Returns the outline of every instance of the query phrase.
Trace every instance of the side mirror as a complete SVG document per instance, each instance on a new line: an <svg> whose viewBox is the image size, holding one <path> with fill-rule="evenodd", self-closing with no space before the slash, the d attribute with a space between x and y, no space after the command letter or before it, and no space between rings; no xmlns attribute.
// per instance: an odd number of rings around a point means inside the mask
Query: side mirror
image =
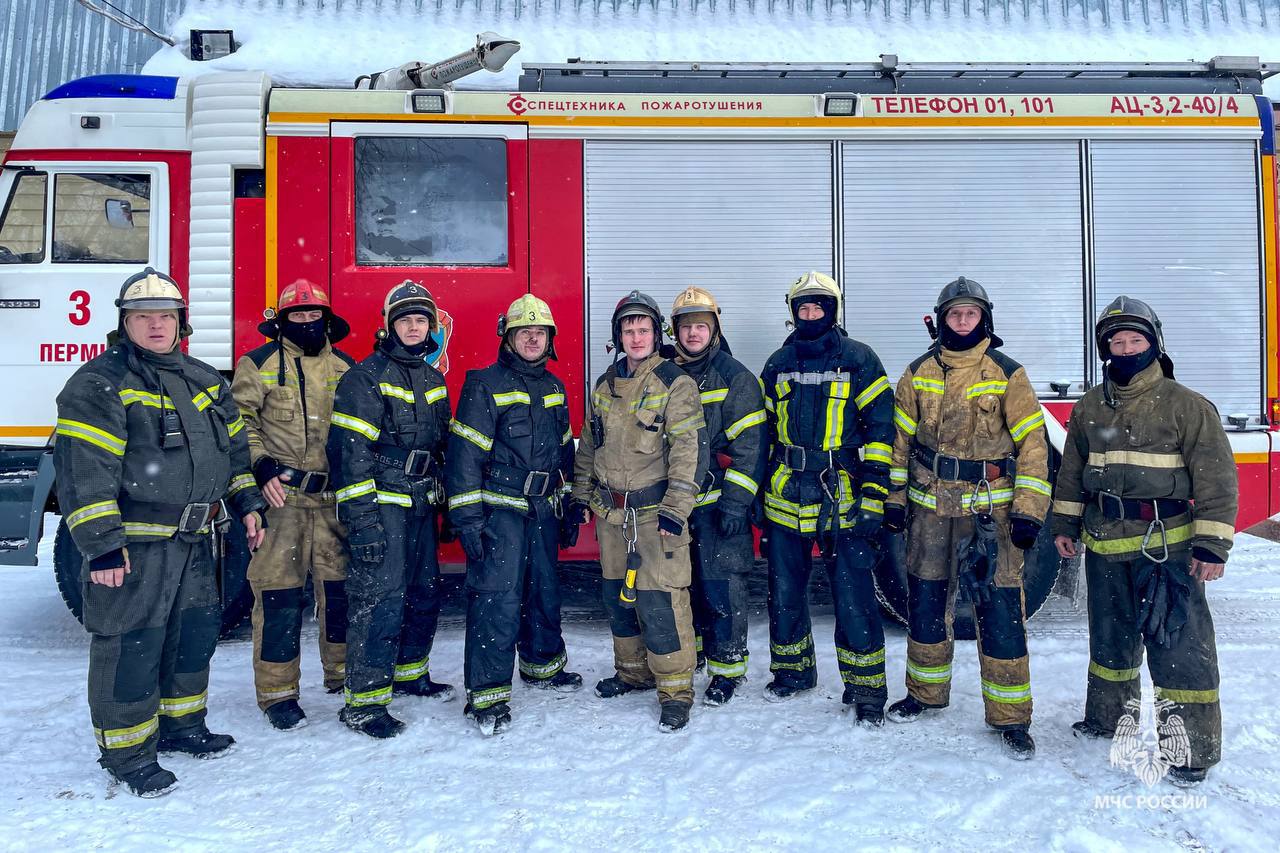
<svg viewBox="0 0 1280 853"><path fill-rule="evenodd" d="M105 214L108 224L113 228L125 230L132 229L134 225L132 204L127 200L123 199L110 198L105 201Z"/></svg>

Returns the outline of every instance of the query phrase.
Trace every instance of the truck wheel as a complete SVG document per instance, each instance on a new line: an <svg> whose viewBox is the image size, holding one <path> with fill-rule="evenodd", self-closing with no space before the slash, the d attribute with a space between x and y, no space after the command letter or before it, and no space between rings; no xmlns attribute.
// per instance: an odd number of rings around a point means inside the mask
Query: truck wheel
<svg viewBox="0 0 1280 853"><path fill-rule="evenodd" d="M226 636L247 619L253 604L253 596L247 577L249 554L242 523L236 518L226 531L221 570L219 574L219 588L222 605L222 636ZM54 562L55 579L62 597L68 608L78 621L83 621L83 600L80 582L83 558L66 525L62 520L55 535Z"/></svg>

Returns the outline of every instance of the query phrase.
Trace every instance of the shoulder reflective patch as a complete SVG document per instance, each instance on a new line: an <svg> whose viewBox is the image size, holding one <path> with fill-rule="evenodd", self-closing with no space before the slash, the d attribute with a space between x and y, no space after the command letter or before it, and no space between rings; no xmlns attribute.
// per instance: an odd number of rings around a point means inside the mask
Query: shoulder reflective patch
<svg viewBox="0 0 1280 853"><path fill-rule="evenodd" d="M415 397L414 392L410 389L384 382L379 382L378 389L382 395L399 399L412 405L415 401Z"/></svg>
<svg viewBox="0 0 1280 853"><path fill-rule="evenodd" d="M123 457L125 452L126 440L111 434L97 427L78 421L68 419L58 418L56 422L55 434L71 438L76 438L118 456Z"/></svg>
<svg viewBox="0 0 1280 853"><path fill-rule="evenodd" d="M353 416L335 411L331 414L330 423L358 433L375 442L380 435L380 430L368 422Z"/></svg>

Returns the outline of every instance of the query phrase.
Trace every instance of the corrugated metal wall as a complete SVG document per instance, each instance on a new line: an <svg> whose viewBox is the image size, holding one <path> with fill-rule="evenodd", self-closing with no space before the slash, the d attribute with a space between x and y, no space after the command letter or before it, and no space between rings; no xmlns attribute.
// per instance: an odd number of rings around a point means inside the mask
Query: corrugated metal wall
<svg viewBox="0 0 1280 853"><path fill-rule="evenodd" d="M352 10L368 9L429 14L440 9L454 13L469 6L493 19L553 14L560 10L624 13L639 8L754 12L762 10L792 14L848 15L852 19L939 20L964 17L1001 23L1012 20L1089 23L1104 26L1120 21L1157 30L1166 27L1198 29L1225 26L1267 28L1280 19L1280 0L111 0L113 5L162 32L168 32L184 8L198 4L216 9L218 5L289 9L297 13L337 17ZM91 74L137 72L160 45L154 38L122 27L86 10L73 0L0 0L0 130L14 130L30 104L49 90L70 79Z"/></svg>

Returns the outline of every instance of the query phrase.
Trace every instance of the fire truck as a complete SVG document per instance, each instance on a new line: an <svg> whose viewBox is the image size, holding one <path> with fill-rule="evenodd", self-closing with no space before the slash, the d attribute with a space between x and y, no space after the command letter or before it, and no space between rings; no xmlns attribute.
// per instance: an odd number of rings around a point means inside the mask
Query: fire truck
<svg viewBox="0 0 1280 853"><path fill-rule="evenodd" d="M0 186L0 311L5 392L0 407L0 562L34 564L45 512L57 512L50 454L56 394L76 367L103 350L121 280L146 264L167 271L186 288L194 334L188 352L229 374L239 355L263 343L256 326L284 286L300 277L324 284L355 331L342 347L359 358L370 352L384 292L408 278L428 286L442 308L438 361L455 399L466 372L495 358L495 320L512 299L529 291L550 302L558 323L556 370L570 389L575 430L581 429L588 383L615 357L606 347L613 304L634 287L667 302L690 283L708 287L723 305L722 325L736 355L756 371L787 334L786 288L805 270L824 270L844 286L844 327L878 351L892 380L930 343L922 322L942 284L964 274L994 294L996 328L1041 393L1053 446L1061 448L1073 401L1102 378L1090 328L1099 308L1121 292L1150 301L1160 313L1179 378L1214 402L1225 420L1240 472L1242 530L1280 511L1280 332L1277 328L1276 116L1261 83L1278 69L1247 57L1218 57L1207 63L913 64L885 56L863 64L633 63L524 64L516 91L468 90L413 73L406 88L311 88L277 85L263 72L93 77L66 83L32 106L5 159ZM1028 605L1034 611L1051 591L1060 566L1047 534L1027 559ZM888 609L905 614L905 576L898 542L876 574ZM244 611L244 553L230 546L223 555L224 597L231 620ZM62 524L54 554L64 593L75 604L80 557ZM587 543L564 559L592 560Z"/></svg>

